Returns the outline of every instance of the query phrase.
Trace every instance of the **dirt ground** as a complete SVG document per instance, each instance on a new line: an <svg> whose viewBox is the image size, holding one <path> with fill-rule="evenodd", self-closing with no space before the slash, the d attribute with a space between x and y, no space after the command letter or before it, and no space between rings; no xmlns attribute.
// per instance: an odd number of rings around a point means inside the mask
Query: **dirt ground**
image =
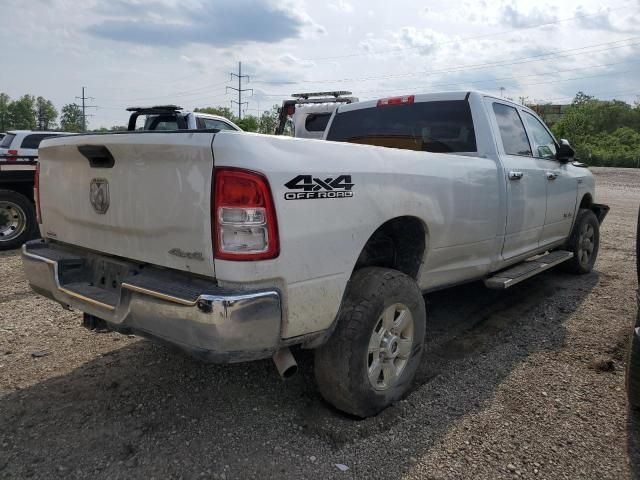
<svg viewBox="0 0 640 480"><path fill-rule="evenodd" d="M504 292L486 290L478 283L428 295L428 344L415 387L407 398L372 419L356 420L337 412L322 401L314 385L311 353L297 352L302 374L283 384L270 361L227 366L201 364L183 355L141 339L110 333L93 333L80 327L80 313L66 311L28 289L17 250L0 254L0 478L204 478L227 479L270 478L497 479L501 478L590 479L637 478L640 467L636 429L628 419L624 391L624 363L627 337L635 315L635 278L634 255L636 213L640 202L640 170L593 169L598 181L598 200L612 207L603 227L600 256L593 273L580 278L552 270Z"/></svg>

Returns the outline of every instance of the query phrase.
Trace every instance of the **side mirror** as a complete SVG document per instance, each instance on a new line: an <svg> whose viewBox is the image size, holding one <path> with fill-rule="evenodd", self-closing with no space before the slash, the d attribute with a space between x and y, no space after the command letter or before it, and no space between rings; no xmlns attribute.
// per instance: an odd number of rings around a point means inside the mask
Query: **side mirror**
<svg viewBox="0 0 640 480"><path fill-rule="evenodd" d="M561 139L560 142L556 157L557 160L563 162L568 162L574 160L575 152L571 146L568 140L564 139Z"/></svg>

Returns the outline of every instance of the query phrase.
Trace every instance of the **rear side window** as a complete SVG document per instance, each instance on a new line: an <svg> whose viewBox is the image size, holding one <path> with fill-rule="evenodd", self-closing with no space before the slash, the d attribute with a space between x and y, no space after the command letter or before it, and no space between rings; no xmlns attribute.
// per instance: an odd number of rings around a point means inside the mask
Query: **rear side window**
<svg viewBox="0 0 640 480"><path fill-rule="evenodd" d="M447 153L456 152L477 152L474 127L469 104L464 100L458 101L437 101L359 109L337 114L327 135L327 140L355 143L412 150Z"/></svg>
<svg viewBox="0 0 640 480"><path fill-rule="evenodd" d="M20 148L29 149L37 149L42 140L46 138L52 137L57 135L45 134L32 134L26 136L22 141Z"/></svg>
<svg viewBox="0 0 640 480"><path fill-rule="evenodd" d="M229 130L235 130L233 127L225 122L213 119L205 118L202 119L204 126L204 128L208 129Z"/></svg>
<svg viewBox="0 0 640 480"><path fill-rule="evenodd" d="M0 144L0 148L9 148L12 142L16 135L14 134L7 134L2 140L2 142Z"/></svg>
<svg viewBox="0 0 640 480"><path fill-rule="evenodd" d="M498 103L493 103L493 108L498 125L505 153L509 155L532 156L531 147L522 121L516 109L510 106Z"/></svg>
<svg viewBox="0 0 640 480"><path fill-rule="evenodd" d="M310 132L323 132L326 128L332 113L321 113L319 114L310 114L306 116L305 123L305 129Z"/></svg>

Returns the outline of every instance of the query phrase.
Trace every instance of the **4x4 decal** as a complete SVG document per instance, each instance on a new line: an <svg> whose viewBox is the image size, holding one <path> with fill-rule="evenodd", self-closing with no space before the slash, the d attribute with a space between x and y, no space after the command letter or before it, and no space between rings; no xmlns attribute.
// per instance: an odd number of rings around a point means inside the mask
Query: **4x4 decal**
<svg viewBox="0 0 640 480"><path fill-rule="evenodd" d="M298 192L286 192L284 196L285 200L319 199L334 198L348 198L353 197L353 193L352 189L355 185L351 179L351 175L341 175L336 178L317 178L311 175L298 175L284 185L290 190L303 190Z"/></svg>

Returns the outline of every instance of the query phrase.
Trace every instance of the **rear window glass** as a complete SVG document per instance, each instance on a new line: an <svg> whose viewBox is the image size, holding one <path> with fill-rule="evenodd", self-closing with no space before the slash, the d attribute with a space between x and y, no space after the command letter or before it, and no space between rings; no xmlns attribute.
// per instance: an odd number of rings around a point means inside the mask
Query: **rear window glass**
<svg viewBox="0 0 640 480"><path fill-rule="evenodd" d="M153 114L149 115L141 115L136 118L136 130L148 130L169 131L178 130L178 120L176 114L164 114L162 115Z"/></svg>
<svg viewBox="0 0 640 480"><path fill-rule="evenodd" d="M306 116L305 123L305 127L307 131L312 132L323 132L326 128L332 113L322 113L318 114L310 114Z"/></svg>
<svg viewBox="0 0 640 480"><path fill-rule="evenodd" d="M29 149L37 149L42 140L57 135L47 134L32 134L26 136L22 141L20 148Z"/></svg>
<svg viewBox="0 0 640 480"><path fill-rule="evenodd" d="M15 137L15 134L7 134L2 140L2 142L0 144L0 148L9 148L12 142Z"/></svg>
<svg viewBox="0 0 640 480"><path fill-rule="evenodd" d="M457 101L436 101L360 109L337 114L333 121L326 140L355 143L411 150L448 153L453 152L477 152L477 147L471 111L467 100Z"/></svg>

